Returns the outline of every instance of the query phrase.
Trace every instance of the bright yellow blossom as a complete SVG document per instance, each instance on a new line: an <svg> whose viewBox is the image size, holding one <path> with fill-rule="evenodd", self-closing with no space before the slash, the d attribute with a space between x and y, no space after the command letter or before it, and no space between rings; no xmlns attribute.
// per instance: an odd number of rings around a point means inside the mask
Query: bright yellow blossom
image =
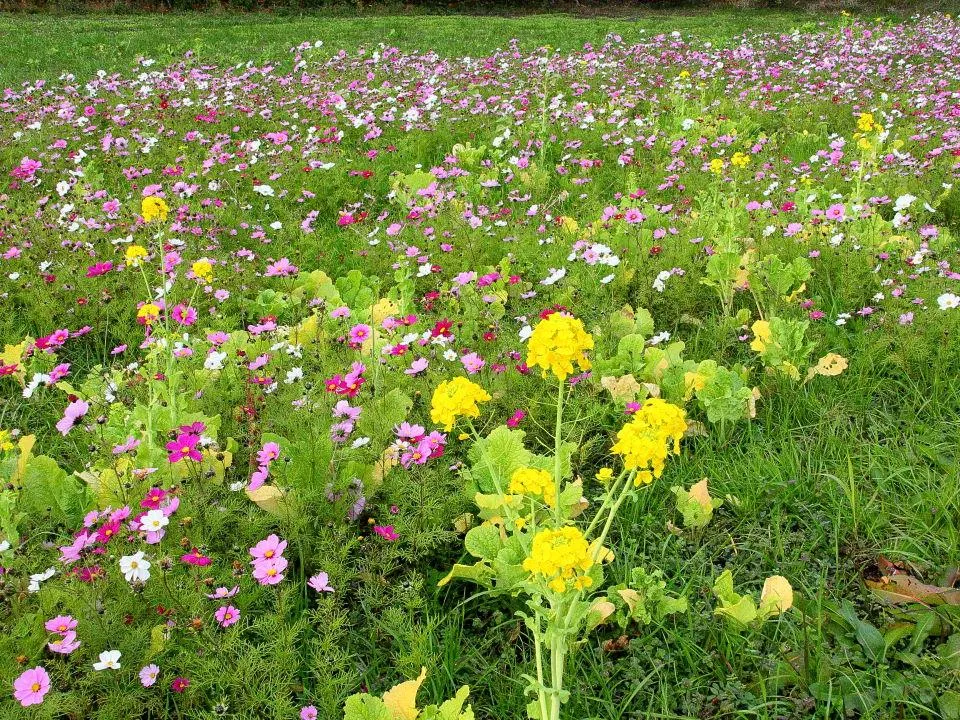
<svg viewBox="0 0 960 720"><path fill-rule="evenodd" d="M125 254L125 261L128 266L135 267L139 267L148 256L148 251L143 246L134 244L127 247Z"/></svg>
<svg viewBox="0 0 960 720"><path fill-rule="evenodd" d="M169 212L169 207L163 199L156 196L149 196L144 198L141 203L141 214L146 222L153 222L154 220L165 221Z"/></svg>
<svg viewBox="0 0 960 720"><path fill-rule="evenodd" d="M735 167L739 168L743 168L747 167L750 163L750 156L744 153L740 152L735 152L731 158L731 164Z"/></svg>
<svg viewBox="0 0 960 720"><path fill-rule="evenodd" d="M567 526L556 530L546 529L541 531L534 537L530 554L523 562L523 568L535 576L540 576L554 592L563 592L572 587L578 589L589 588L594 580L586 574L593 565L593 555L587 542L580 530L572 526Z"/></svg>
<svg viewBox="0 0 960 720"><path fill-rule="evenodd" d="M857 122L857 127L859 131L864 133L871 132L876 126L873 114L871 113L861 113Z"/></svg>
<svg viewBox="0 0 960 720"><path fill-rule="evenodd" d="M605 485L608 484L613 477L613 470L608 467L603 467L596 473L595 477L600 483Z"/></svg>
<svg viewBox="0 0 960 720"><path fill-rule="evenodd" d="M483 388L463 377L458 377L442 383L435 390L432 398L431 415L433 422L444 426L446 431L451 431L458 417L479 417L479 409L477 403L490 401L491 397Z"/></svg>
<svg viewBox="0 0 960 720"><path fill-rule="evenodd" d="M552 475L546 471L540 469L523 467L518 469L512 474L508 489L508 493L536 496L541 496L548 507L556 507L556 488Z"/></svg>
<svg viewBox="0 0 960 720"><path fill-rule="evenodd" d="M11 440L11 435L10 431L6 430L0 430L0 451L5 452L11 450L15 447Z"/></svg>
<svg viewBox="0 0 960 720"><path fill-rule="evenodd" d="M621 455L626 469L638 471L634 481L638 485L650 482L661 475L672 445L672 453L679 454L679 442L687 428L684 410L659 398L649 398L633 416L631 420L618 432L617 441L611 449L613 453Z"/></svg>
<svg viewBox="0 0 960 720"><path fill-rule="evenodd" d="M207 258L202 258L194 262L191 269L194 275L198 278L208 283L212 282L213 278L213 267L211 262Z"/></svg>
<svg viewBox="0 0 960 720"><path fill-rule="evenodd" d="M160 314L160 309L156 304L148 302L140 307L137 314L137 318L147 325L150 325L158 319Z"/></svg>
<svg viewBox="0 0 960 720"><path fill-rule="evenodd" d="M554 312L536 326L528 342L527 365L531 367L542 367L544 376L549 370L561 382L574 372L574 362L583 370L589 370L592 366L585 352L594 348L593 336L586 332L581 321L570 315L558 312Z"/></svg>
<svg viewBox="0 0 960 720"><path fill-rule="evenodd" d="M715 158L709 162L709 166L710 172L718 175L722 174L724 167L724 161L720 158Z"/></svg>

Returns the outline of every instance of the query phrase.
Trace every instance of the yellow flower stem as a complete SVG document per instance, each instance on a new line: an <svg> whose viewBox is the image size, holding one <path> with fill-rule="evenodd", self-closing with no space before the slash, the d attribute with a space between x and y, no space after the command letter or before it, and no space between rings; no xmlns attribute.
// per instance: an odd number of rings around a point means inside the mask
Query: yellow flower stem
<svg viewBox="0 0 960 720"><path fill-rule="evenodd" d="M616 501L609 511L607 518L602 531L595 543L593 561L597 562L601 550L604 542L608 534L614 518L619 508L628 495L636 474L636 470L632 470L625 483Z"/></svg>
<svg viewBox="0 0 960 720"><path fill-rule="evenodd" d="M554 463L555 501L555 521L558 528L561 524L561 484L562 480L561 473L561 457L560 453L562 440L562 417L564 393L564 380L560 380L558 387L557 407L555 429L555 458Z"/></svg>

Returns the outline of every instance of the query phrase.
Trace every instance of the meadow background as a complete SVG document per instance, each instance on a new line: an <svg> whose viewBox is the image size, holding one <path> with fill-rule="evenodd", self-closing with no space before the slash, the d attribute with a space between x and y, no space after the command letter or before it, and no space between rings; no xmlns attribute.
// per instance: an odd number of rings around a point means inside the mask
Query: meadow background
<svg viewBox="0 0 960 720"><path fill-rule="evenodd" d="M708 12L639 12L635 17L201 14L0 15L0 164L8 184L0 195L3 264L0 339L11 374L0 378L0 430L4 430L3 553L0 678L8 687L23 669L44 663L55 686L43 704L29 709L0 699L2 718L293 718L310 705L324 718L340 717L345 697L364 688L377 694L428 667L421 703L440 702L468 683L477 718L523 718L532 651L513 603L438 582L462 556L466 516L473 513L468 443L448 432L443 457L382 473L378 466L401 421L428 426L435 385L466 370L472 351L486 359L474 378L494 395L478 423L482 435L520 413L531 447L549 446L554 412L538 374L515 371L526 353L522 331L558 305L578 316L598 340L594 359L612 375L662 382L650 364L626 367L617 341L638 332L647 351L682 339L684 357L730 367L736 389L758 387L758 400L713 423L701 398L678 391L697 427L663 477L625 507L614 529L613 585L638 566L660 569L670 591L688 599L687 612L596 631L569 660L569 718L960 718L960 617L955 587L960 563L960 312L937 300L955 292L960 210L956 23L951 16L719 9ZM181 503L159 551L142 545L137 530L122 542L153 552L154 578L134 589L117 573L117 545L98 546L103 578L60 573L32 593L30 576L56 566L91 507L136 505L154 481L133 472L152 463ZM449 105L371 138L331 107L293 101L300 71L320 77L309 92L345 94L358 117L384 77L411 94L449 82L455 95L528 95L530 109L458 115ZM570 471L590 486L624 417L624 399L601 385L599 370L572 394L563 436L577 447ZM791 580L797 606L774 621L734 631L715 614L714 580L727 568L753 593L774 572ZM729 306L709 284L707 245L751 264L773 256L812 262L813 276L761 301L732 269ZM374 338L375 354L348 340L353 323L329 317L341 303L375 327L381 298L419 334L453 321L455 360L443 360L443 344L377 358L401 343L405 325ZM166 274L182 303L200 305L201 319L174 325L167 312L154 332L193 351L176 362L145 340L144 289L126 237L148 250L147 291ZM374 440L354 453L329 443L334 399L325 383L359 360L367 365L359 434ZM585 114L609 109L624 77L637 82L629 111L648 120L629 160ZM750 348L756 319L775 315L806 326L790 360L798 378ZM272 532L289 541L290 573L275 589L250 580L248 549ZM165 442L179 442L177 417L203 423L216 441L193 477L166 461ZM282 448L270 482L289 494L284 511L251 502L241 490L268 441ZM684 528L672 486L688 487L704 477L722 504L704 529ZM78 618L82 645L66 657L49 652L43 622L60 612ZM205 592L237 584L241 623L220 628ZM600 241L622 257L613 280L575 254ZM891 160L864 173L860 137L875 141L888 128ZM338 125L344 137L305 154L305 125ZM74 120L98 93L110 109L95 133ZM143 185L156 182L167 198L169 217L147 218ZM213 331L229 332L227 370L206 368ZM870 589L897 574L925 587L892 599ZM70 364L66 388L51 379L25 399L24 386L59 362ZM91 401L88 415L65 433L55 426L77 396ZM826 352L850 363L841 374L804 378ZM21 439L28 435L69 481L44 460L30 476ZM468 167L470 180L435 172L440 195L423 195L424 171ZM123 646L122 670L91 671L101 651ZM178 167L203 189L179 196L164 168ZM209 293L186 269L205 257L214 260ZM133 159L101 146L106 128L130 141ZM611 218L634 207L650 218L636 233ZM494 273L495 302L461 289ZM150 660L164 673L156 688L142 686L136 672ZM334 593L308 591L306 579L326 572ZM893 204L909 194L911 219L895 224ZM825 80L821 97L805 84L804 63ZM43 159L37 175L14 176L26 156ZM179 555L195 549L212 565L184 568ZM84 329L49 352L37 340ZM271 379L243 369L267 354ZM187 260L179 272L159 267L169 251ZM816 66L826 51L841 54L837 69ZM430 369L406 374L411 358L423 355ZM142 439L141 449L113 452L128 436ZM150 181L123 172L130 166L154 168ZM335 165L306 174L301 165L319 159ZM846 214L825 224L823 211L840 204ZM456 74L464 58L495 58ZM723 72L704 55L727 52ZM748 154L748 166L730 165L734 150ZM554 58L552 74L537 73L541 58ZM45 495L52 481L73 496ZM884 128L863 130L864 112ZM124 492L104 490L109 472ZM534 163L521 173L517 154ZM403 225L392 243L386 227Z"/></svg>

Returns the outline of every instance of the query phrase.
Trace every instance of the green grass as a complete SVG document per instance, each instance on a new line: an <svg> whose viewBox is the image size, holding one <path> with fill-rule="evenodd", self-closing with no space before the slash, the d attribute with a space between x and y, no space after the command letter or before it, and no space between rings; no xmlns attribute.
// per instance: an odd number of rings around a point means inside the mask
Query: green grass
<svg viewBox="0 0 960 720"><path fill-rule="evenodd" d="M635 14L618 17L579 18L562 15L537 15L523 18L419 15L372 15L344 17L331 14L309 14L298 16L207 14L48 16L44 15L0 15L0 45L16 52L8 53L0 70L0 86L70 73L81 79L100 70L127 71L138 56L153 58L162 66L175 61L190 49L201 59L221 66L241 62L285 62L290 48L302 42L322 40L330 53L365 46L371 49L382 43L405 50L434 50L442 55L486 54L516 38L526 48L544 45L570 50L588 43L600 44L608 33L616 33L632 43L647 35L682 30L718 43L728 42L736 35L747 31L770 32L813 29L822 19L835 23L837 16L824 18L809 12L720 10L708 13L659 12L637 8Z"/></svg>

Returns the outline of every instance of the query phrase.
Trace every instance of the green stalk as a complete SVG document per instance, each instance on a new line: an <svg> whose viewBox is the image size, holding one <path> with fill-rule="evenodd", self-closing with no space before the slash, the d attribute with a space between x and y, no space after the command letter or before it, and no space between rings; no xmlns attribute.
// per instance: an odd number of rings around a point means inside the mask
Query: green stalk
<svg viewBox="0 0 960 720"><path fill-rule="evenodd" d="M554 470L555 492L556 501L555 508L555 521L558 528L561 524L561 503L560 499L561 491L561 458L560 454L562 439L562 418L564 387L564 381L560 380L558 387L558 395L555 428L555 453Z"/></svg>

